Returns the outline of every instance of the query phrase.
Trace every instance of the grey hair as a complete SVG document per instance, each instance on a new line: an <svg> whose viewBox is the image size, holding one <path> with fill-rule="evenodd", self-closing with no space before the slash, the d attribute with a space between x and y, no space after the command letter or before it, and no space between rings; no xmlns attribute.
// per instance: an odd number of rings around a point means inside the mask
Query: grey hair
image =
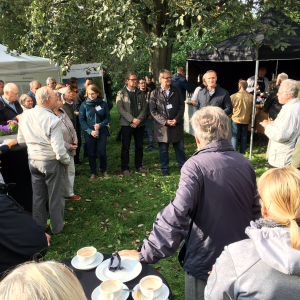
<svg viewBox="0 0 300 300"><path fill-rule="evenodd" d="M41 87L41 83L39 81L35 80L34 79L31 83L30 81L30 89L33 88L33 82L38 82Z"/></svg>
<svg viewBox="0 0 300 300"><path fill-rule="evenodd" d="M36 99L37 103L44 103L46 99L51 97L48 91L48 88L46 87L40 87L42 88L38 89L35 96L36 96Z"/></svg>
<svg viewBox="0 0 300 300"><path fill-rule="evenodd" d="M228 124L228 117L220 107L207 106L195 112L191 120L192 126L198 138L203 141L207 144L215 142L227 138L229 129Z"/></svg>
<svg viewBox="0 0 300 300"><path fill-rule="evenodd" d="M212 70L208 70L203 76L204 76L208 73L212 73L211 72L215 73L216 78L217 76L217 75L216 71Z"/></svg>
<svg viewBox="0 0 300 300"><path fill-rule="evenodd" d="M58 96L60 98L62 94L58 91L56 90L54 90L54 92L57 98Z"/></svg>
<svg viewBox="0 0 300 300"><path fill-rule="evenodd" d="M67 90L71 90L70 89L69 87L65 87L58 90L59 91L61 95L61 99L64 105L66 102L66 101L64 97L64 95L65 95Z"/></svg>
<svg viewBox="0 0 300 300"><path fill-rule="evenodd" d="M165 69L161 69L159 72L159 78L162 78L162 74L165 73L171 74L171 72L169 70Z"/></svg>
<svg viewBox="0 0 300 300"><path fill-rule="evenodd" d="M282 73L277 76L281 78L281 81L283 81L287 79L288 79L288 75L286 73Z"/></svg>
<svg viewBox="0 0 300 300"><path fill-rule="evenodd" d="M51 81L56 81L56 79L52 77L48 77L46 81L47 86L49 84L50 84Z"/></svg>
<svg viewBox="0 0 300 300"><path fill-rule="evenodd" d="M289 94L291 99L297 98L300 88L297 81L291 79L287 79L283 81L280 86L281 93L285 94Z"/></svg>
<svg viewBox="0 0 300 300"><path fill-rule="evenodd" d="M26 98L28 97L32 98L27 94L22 94L19 99L19 103L22 105L24 105Z"/></svg>

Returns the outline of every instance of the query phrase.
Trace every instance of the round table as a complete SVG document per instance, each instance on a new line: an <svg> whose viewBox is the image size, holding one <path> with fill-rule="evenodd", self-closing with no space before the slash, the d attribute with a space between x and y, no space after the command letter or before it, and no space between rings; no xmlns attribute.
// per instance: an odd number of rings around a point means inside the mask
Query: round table
<svg viewBox="0 0 300 300"><path fill-rule="evenodd" d="M63 263L73 270L81 284L83 288L87 298L90 300L92 293L96 287L100 285L102 281L97 278L95 272L96 268L89 270L83 271L85 270L78 270L74 268L71 264L72 259L68 259L61 262ZM141 262L142 266L142 270L138 277L132 280L125 283L129 289L133 289L139 282L141 278L150 275L155 275L161 278L164 284L168 286L170 292L169 299L170 300L174 299L172 295L171 290L167 282L164 278L159 272L149 265ZM108 254L104 254L104 260L108 259L112 256ZM131 293L127 300L133 300Z"/></svg>

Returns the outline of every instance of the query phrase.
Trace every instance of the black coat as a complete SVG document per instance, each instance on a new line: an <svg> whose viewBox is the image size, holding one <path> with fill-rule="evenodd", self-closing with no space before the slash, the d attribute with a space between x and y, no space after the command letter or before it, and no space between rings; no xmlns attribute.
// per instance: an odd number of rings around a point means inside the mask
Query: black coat
<svg viewBox="0 0 300 300"><path fill-rule="evenodd" d="M77 96L76 100L76 104L75 106L77 111L81 110L80 109L81 104L85 101L86 101L85 92L86 94L86 89L84 89L80 91Z"/></svg>
<svg viewBox="0 0 300 300"><path fill-rule="evenodd" d="M277 95L280 85L277 85L269 94L264 104L263 110L265 111L263 112L269 113L269 118L273 120L274 121L279 113L283 105L279 103Z"/></svg>
<svg viewBox="0 0 300 300"><path fill-rule="evenodd" d="M195 112L200 109L207 106L216 106L222 108L228 117L231 113L232 113L233 109L230 96L227 90L224 89L217 85L215 89L215 93L211 96L210 96L207 88L205 88L199 91L196 102L195 103L193 108L194 112Z"/></svg>
<svg viewBox="0 0 300 300"><path fill-rule="evenodd" d="M24 213L22 207L11 197L4 194L0 194L0 274L12 267L32 259L34 255L39 253L43 256L46 254L48 247L47 239L45 235L45 229L29 216Z"/></svg>
<svg viewBox="0 0 300 300"><path fill-rule="evenodd" d="M12 120L16 120L16 116L22 113L23 111L22 107L21 106L18 101L15 101L14 104L16 108L17 112L17 113L9 106L6 104L2 98L1 96L0 99L0 125L7 125L7 121Z"/></svg>
<svg viewBox="0 0 300 300"><path fill-rule="evenodd" d="M150 97L149 106L151 115L154 119L154 140L158 142L171 143L179 142L184 139L183 124L183 118L185 107L185 105L180 89L171 85L170 90L169 98L166 97L161 87L156 88L155 90L151 92ZM168 126L164 124L169 120L173 120L174 118L177 122L175 126ZM166 109L169 104L173 105L171 109Z"/></svg>

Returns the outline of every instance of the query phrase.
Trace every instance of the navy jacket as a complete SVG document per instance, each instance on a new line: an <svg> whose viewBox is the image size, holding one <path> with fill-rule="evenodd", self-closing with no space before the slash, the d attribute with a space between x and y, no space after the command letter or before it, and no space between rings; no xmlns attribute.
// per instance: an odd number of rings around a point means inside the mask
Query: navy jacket
<svg viewBox="0 0 300 300"><path fill-rule="evenodd" d="M186 79L181 74L177 73L173 75L172 78L171 84L176 87L179 88L182 94L184 101L186 98L186 91L188 91L188 93L192 93L193 91L193 89L189 84Z"/></svg>
<svg viewBox="0 0 300 300"><path fill-rule="evenodd" d="M184 165L181 170L181 177L176 195L169 205L158 214L149 238L145 239L140 255L141 262L154 263L175 253L183 239L187 236L191 219L197 207L195 218L190 238L187 242L187 250L184 262L184 270L196 278L203 280L207 280L212 267L226 245L248 238L244 231L251 221L257 219L261 216L259 199L257 195L256 178L255 172L250 162L243 156L234 150L228 140L221 140L207 145L193 155Z"/></svg>
<svg viewBox="0 0 300 300"><path fill-rule="evenodd" d="M207 88L200 90L198 94L197 99L193 107L194 112L195 112L200 109L207 106L216 106L222 108L228 117L231 113L232 113L233 109L230 96L227 90L223 89L218 84L215 89L215 93L211 96L210 96Z"/></svg>
<svg viewBox="0 0 300 300"><path fill-rule="evenodd" d="M48 247L47 239L45 235L45 230L43 226L37 224L31 217L24 213L22 207L11 197L4 194L0 194L0 274L12 267L33 259L34 255L39 254L43 256L46 254Z"/></svg>
<svg viewBox="0 0 300 300"><path fill-rule="evenodd" d="M263 110L267 113L269 113L269 118L273 120L274 121L282 108L283 105L280 103L279 102L277 95L280 85L277 85L269 94L264 104Z"/></svg>

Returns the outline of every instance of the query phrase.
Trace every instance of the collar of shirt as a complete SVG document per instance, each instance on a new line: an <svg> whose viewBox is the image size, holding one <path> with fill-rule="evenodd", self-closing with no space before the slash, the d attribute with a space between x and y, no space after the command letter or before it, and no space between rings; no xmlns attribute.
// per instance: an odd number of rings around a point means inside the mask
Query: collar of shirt
<svg viewBox="0 0 300 300"><path fill-rule="evenodd" d="M211 96L215 93L215 89L212 91L211 91L207 88L209 95Z"/></svg>
<svg viewBox="0 0 300 300"><path fill-rule="evenodd" d="M14 103L9 101L2 96L2 98L6 104L12 108L16 113L17 111Z"/></svg>
<svg viewBox="0 0 300 300"><path fill-rule="evenodd" d="M72 103L70 103L66 101L64 102L69 105L73 105L73 101L70 102Z"/></svg>
<svg viewBox="0 0 300 300"><path fill-rule="evenodd" d="M170 88L169 86L168 90L166 90L161 86L162 91L165 92L166 96L169 97L170 92Z"/></svg>
<svg viewBox="0 0 300 300"><path fill-rule="evenodd" d="M126 86L127 91L130 92L136 92L134 91L136 90L132 91Z"/></svg>

